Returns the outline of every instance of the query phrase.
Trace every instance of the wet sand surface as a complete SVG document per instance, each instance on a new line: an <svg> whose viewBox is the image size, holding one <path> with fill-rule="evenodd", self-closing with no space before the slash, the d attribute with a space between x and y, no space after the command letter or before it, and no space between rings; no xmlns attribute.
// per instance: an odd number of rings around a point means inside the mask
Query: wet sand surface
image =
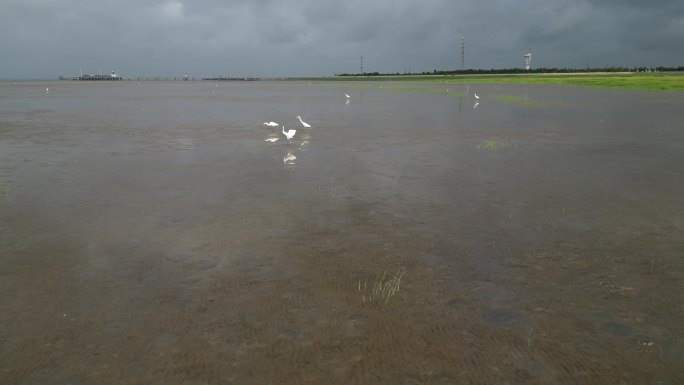
<svg viewBox="0 0 684 385"><path fill-rule="evenodd" d="M684 94L676 93L586 89L563 86L471 85L466 97L462 85L369 83L225 82L63 82L0 82L0 377L8 384L684 384ZM262 125L272 120L299 131L289 145L278 129ZM398 284L380 299L372 289L380 282ZM296 115L314 127L302 128ZM472 92L481 96L477 107Z"/></svg>

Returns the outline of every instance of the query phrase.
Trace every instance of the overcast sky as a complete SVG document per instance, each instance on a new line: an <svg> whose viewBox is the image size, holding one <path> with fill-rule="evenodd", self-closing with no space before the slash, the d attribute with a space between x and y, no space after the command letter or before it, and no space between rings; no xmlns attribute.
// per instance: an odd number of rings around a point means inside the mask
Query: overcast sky
<svg viewBox="0 0 684 385"><path fill-rule="evenodd" d="M46 79L83 72L107 73L114 69L124 75L189 75L281 76L324 75L358 72L362 55L365 72L391 72L460 69L460 37L465 36L465 68L501 68L522 67L522 55L531 47L533 67L684 66L684 0L295 0L253 0L249 1L207 0L0 0L0 79L41 78Z"/></svg>

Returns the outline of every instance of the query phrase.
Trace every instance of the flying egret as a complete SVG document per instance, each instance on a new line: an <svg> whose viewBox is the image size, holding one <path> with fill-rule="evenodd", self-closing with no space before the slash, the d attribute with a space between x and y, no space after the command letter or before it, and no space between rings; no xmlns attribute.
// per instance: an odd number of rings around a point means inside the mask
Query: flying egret
<svg viewBox="0 0 684 385"><path fill-rule="evenodd" d="M279 126L279 124L273 121L269 121L271 122L266 122L262 124L269 126L270 127L274 127Z"/></svg>
<svg viewBox="0 0 684 385"><path fill-rule="evenodd" d="M474 95L475 99L479 99L480 98L475 92Z"/></svg>
<svg viewBox="0 0 684 385"><path fill-rule="evenodd" d="M302 125L306 128L312 128L310 127L312 126L307 123L303 121L302 120L300 116L297 116L297 117L300 121Z"/></svg>
<svg viewBox="0 0 684 385"><path fill-rule="evenodd" d="M263 141L265 141L273 143L279 140L279 138L268 138Z"/></svg>
<svg viewBox="0 0 684 385"><path fill-rule="evenodd" d="M296 133L297 130L293 129L287 130L289 131L285 131L285 128L283 124L282 131L282 132L286 137L288 141L288 143L290 143L292 138L293 138Z"/></svg>

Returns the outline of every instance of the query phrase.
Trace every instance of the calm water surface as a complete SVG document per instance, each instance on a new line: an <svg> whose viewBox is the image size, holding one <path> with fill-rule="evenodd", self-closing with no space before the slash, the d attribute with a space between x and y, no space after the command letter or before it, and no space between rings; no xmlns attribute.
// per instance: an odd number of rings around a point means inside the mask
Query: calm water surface
<svg viewBox="0 0 684 385"><path fill-rule="evenodd" d="M441 84L252 82L63 82L0 82L0 318L0 376L6 384L550 384L676 384L684 382L684 132L684 94L532 85L469 85ZM262 125L271 120L298 131L289 145L279 129ZM388 281L400 288L379 300L372 287ZM304 130L296 116L313 126Z"/></svg>

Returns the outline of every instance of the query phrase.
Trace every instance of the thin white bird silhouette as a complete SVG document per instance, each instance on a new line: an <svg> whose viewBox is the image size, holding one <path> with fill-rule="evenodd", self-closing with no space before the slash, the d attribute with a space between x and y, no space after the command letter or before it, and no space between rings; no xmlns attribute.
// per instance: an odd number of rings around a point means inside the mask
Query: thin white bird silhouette
<svg viewBox="0 0 684 385"><path fill-rule="evenodd" d="M474 95L475 99L479 99L480 98L475 92Z"/></svg>
<svg viewBox="0 0 684 385"><path fill-rule="evenodd" d="M270 127L274 127L279 126L279 124L273 121L269 122L266 122L262 124L269 126Z"/></svg>
<svg viewBox="0 0 684 385"><path fill-rule="evenodd" d="M285 131L285 128L283 124L282 131L282 132L286 137L288 141L288 143L290 143L292 138L293 138L296 133L297 130L293 129L287 130L289 131Z"/></svg>
<svg viewBox="0 0 684 385"><path fill-rule="evenodd" d="M300 116L297 116L297 117L300 121L302 125L306 128L312 128L310 127L312 126L307 123L303 121L302 120Z"/></svg>
<svg viewBox="0 0 684 385"><path fill-rule="evenodd" d="M279 140L279 138L268 138L263 141L265 141L273 143Z"/></svg>
<svg viewBox="0 0 684 385"><path fill-rule="evenodd" d="M349 100L350 96L350 95L346 93L345 94L346 98L348 98Z"/></svg>

